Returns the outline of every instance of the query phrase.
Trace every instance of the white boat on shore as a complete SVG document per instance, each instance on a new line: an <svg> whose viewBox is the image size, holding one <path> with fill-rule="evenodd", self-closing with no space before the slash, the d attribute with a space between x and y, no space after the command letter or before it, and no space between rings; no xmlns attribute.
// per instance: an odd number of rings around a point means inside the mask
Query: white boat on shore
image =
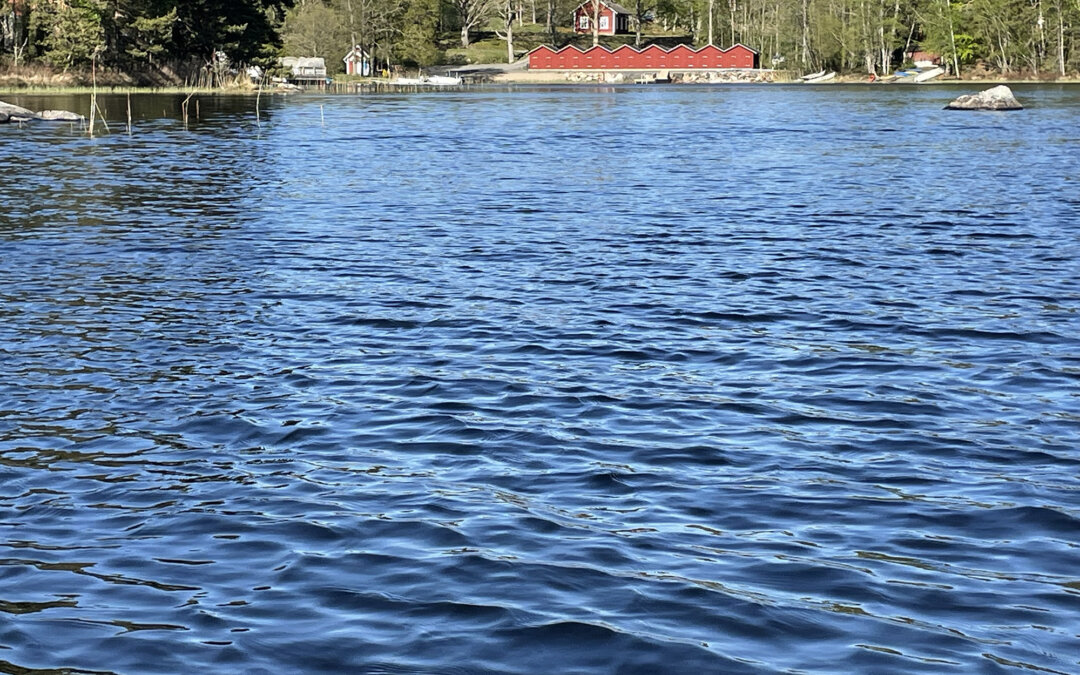
<svg viewBox="0 0 1080 675"><path fill-rule="evenodd" d="M799 79L803 81L807 81L821 77L825 75L827 71L823 70L816 73L803 75Z"/></svg>
<svg viewBox="0 0 1080 675"><path fill-rule="evenodd" d="M430 76L424 79L427 81L425 83L432 86L458 86L462 84L462 78L450 76Z"/></svg>
<svg viewBox="0 0 1080 675"><path fill-rule="evenodd" d="M816 74L808 79L803 79L803 83L811 84L829 81L836 77L836 73L831 71Z"/></svg>
<svg viewBox="0 0 1080 675"><path fill-rule="evenodd" d="M914 76L914 82L919 83L925 82L935 78L941 75L945 72L943 68L938 67L923 71Z"/></svg>
<svg viewBox="0 0 1080 675"><path fill-rule="evenodd" d="M444 76L428 76L416 78L398 77L388 83L397 86L430 86L435 87L458 86L462 84L462 80L460 77Z"/></svg>

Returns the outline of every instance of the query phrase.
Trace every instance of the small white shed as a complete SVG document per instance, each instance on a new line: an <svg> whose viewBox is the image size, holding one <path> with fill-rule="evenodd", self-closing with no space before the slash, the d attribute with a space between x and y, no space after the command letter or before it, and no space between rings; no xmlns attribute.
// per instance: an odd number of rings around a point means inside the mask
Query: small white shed
<svg viewBox="0 0 1080 675"><path fill-rule="evenodd" d="M345 66L346 75L358 75L366 77L371 74L371 63L370 56L364 51L360 45L356 45L343 59Z"/></svg>

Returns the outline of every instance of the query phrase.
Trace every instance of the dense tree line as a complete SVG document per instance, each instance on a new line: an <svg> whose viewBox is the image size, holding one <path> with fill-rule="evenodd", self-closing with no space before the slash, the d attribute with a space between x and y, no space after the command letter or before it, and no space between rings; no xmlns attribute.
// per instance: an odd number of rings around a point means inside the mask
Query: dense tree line
<svg viewBox="0 0 1080 675"><path fill-rule="evenodd" d="M152 69L168 62L200 62L209 67L224 54L232 64L272 64L278 55L323 56L333 71L351 45L361 45L381 62L427 65L443 59L448 48L467 47L476 37L497 35L507 41L508 59L514 52L515 28L530 27L529 34L559 43L569 40L572 13L582 0L0 0L0 52L9 65L43 61L59 69L83 68L92 63L120 70ZM658 34L681 35L698 44L712 42L724 46L739 42L760 50L763 65L800 70L826 69L887 73L903 62L904 54L916 49L939 54L952 71L981 67L1006 73L1062 75L1080 70L1080 0L622 0L635 15L632 22L643 44Z"/></svg>
<svg viewBox="0 0 1080 675"><path fill-rule="evenodd" d="M83 66L92 60L117 68L137 68L165 60L200 55L211 56L219 50L239 61L267 58L277 52L279 42L280 18L287 8L286 0L1 0L3 8L0 18L0 44L12 61L41 60L60 68Z"/></svg>

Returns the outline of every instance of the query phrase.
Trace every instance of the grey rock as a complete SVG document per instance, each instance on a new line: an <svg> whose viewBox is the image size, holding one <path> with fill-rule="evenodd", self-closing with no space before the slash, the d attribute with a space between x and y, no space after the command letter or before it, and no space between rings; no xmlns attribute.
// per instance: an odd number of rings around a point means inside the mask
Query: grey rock
<svg viewBox="0 0 1080 675"><path fill-rule="evenodd" d="M84 120L84 116L76 113L62 110L46 110L38 113L38 118L42 120L49 121L76 122Z"/></svg>
<svg viewBox="0 0 1080 675"><path fill-rule="evenodd" d="M9 122L9 117L8 113L0 112L0 124L4 124Z"/></svg>
<svg viewBox="0 0 1080 675"><path fill-rule="evenodd" d="M0 101L0 113L7 115L10 121L23 121L37 119L37 115L28 109L18 106Z"/></svg>
<svg viewBox="0 0 1080 675"><path fill-rule="evenodd" d="M1000 85L976 94L962 95L946 106L946 109L957 110L1018 110L1024 108L1006 85Z"/></svg>

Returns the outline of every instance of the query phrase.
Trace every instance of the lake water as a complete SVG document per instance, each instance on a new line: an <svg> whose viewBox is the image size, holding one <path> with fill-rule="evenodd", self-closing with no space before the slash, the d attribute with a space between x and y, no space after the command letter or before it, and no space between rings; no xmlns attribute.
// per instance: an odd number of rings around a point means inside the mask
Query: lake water
<svg viewBox="0 0 1080 675"><path fill-rule="evenodd" d="M974 88L792 86L533 88L354 97L263 98L257 127L254 98L200 97L185 127L178 96L133 96L134 129L126 133L126 98L102 98L112 133L91 139L69 124L0 128L0 484L0 671L461 673L1080 672L1080 87L1016 87L1024 112L948 113L941 106ZM88 98L5 96L9 103L86 110Z"/></svg>

